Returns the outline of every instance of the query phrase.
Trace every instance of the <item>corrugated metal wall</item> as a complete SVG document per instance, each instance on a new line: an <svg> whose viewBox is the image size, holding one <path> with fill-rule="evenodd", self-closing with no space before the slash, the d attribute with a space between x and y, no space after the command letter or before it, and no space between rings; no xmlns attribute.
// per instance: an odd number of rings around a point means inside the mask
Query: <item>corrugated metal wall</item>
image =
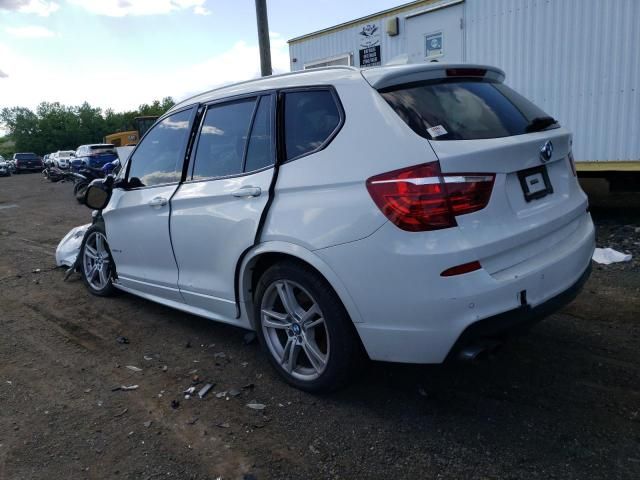
<svg viewBox="0 0 640 480"><path fill-rule="evenodd" d="M578 161L640 160L640 0L467 0L463 3L466 62L488 63L503 68L508 76L506 82L559 120L574 132L574 154ZM299 60L291 64L292 70L301 70L305 62L348 53L354 54L354 65L358 65L358 33L363 24L375 22L364 21L360 24L295 42L290 45L290 56ZM407 51L405 32L406 16L425 9L425 4L411 10L390 14L374 21L381 27L381 55L383 64ZM396 16L400 19L400 36L390 37L384 33L386 20Z"/></svg>
<svg viewBox="0 0 640 480"><path fill-rule="evenodd" d="M507 74L507 83L532 100L574 132L574 154L578 161L609 160L640 160L640 0L465 0L465 29L466 61L492 64L503 68Z"/></svg>

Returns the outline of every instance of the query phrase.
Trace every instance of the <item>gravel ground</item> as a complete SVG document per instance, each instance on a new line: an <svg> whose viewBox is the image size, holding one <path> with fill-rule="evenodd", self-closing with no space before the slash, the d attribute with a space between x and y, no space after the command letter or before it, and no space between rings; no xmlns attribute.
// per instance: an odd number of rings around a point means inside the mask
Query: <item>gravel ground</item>
<svg viewBox="0 0 640 480"><path fill-rule="evenodd" d="M373 364L355 385L330 396L314 396L289 388L276 377L256 343L243 345L244 331L185 314L124 294L108 300L90 296L77 276L63 283L64 271L55 268L53 255L57 242L70 228L89 221L90 211L74 202L69 184L52 184L33 174L0 179L0 479L102 478L149 479L451 478L484 479L639 479L640 470L640 208L593 208L600 244L634 253L630 263L596 267L583 292L573 303L534 328L528 335L514 340L488 361L473 365L423 366ZM206 399L185 398L182 391L194 382L216 383ZM265 410L252 410L245 405L253 400L266 405ZM132 391L113 390L121 386L139 385ZM117 343L118 336L125 336L130 343Z"/></svg>

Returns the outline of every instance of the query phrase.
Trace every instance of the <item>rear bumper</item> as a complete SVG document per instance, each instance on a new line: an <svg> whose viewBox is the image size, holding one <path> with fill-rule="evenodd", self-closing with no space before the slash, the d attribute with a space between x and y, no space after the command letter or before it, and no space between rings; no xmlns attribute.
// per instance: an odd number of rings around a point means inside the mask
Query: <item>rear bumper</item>
<svg viewBox="0 0 640 480"><path fill-rule="evenodd" d="M533 257L501 272L490 274L485 268L456 277L441 277L439 273L451 266L474 260L465 249L466 243L452 228L424 236L399 234L395 226L388 224L366 239L321 250L315 252L332 268L343 282L363 321L355 325L369 357L374 360L407 363L442 363L460 342L465 342L486 327L472 327L486 320L499 333L513 322L512 317L523 316L516 324L532 322L562 306L561 300L570 297L586 278L595 245L595 230L589 214L584 211L577 216L565 220L571 228L564 237Z"/></svg>
<svg viewBox="0 0 640 480"><path fill-rule="evenodd" d="M449 352L446 360L453 360L461 350L468 346L489 340L501 340L508 336L524 332L532 326L568 304L576 298L591 274L592 266L591 263L577 281L566 290L552 298L534 307L526 304L512 310L481 320L470 325L465 329Z"/></svg>
<svg viewBox="0 0 640 480"><path fill-rule="evenodd" d="M33 172L38 171L42 171L44 167L42 165L38 165L36 166L16 166L16 170L17 172L26 171L31 171Z"/></svg>

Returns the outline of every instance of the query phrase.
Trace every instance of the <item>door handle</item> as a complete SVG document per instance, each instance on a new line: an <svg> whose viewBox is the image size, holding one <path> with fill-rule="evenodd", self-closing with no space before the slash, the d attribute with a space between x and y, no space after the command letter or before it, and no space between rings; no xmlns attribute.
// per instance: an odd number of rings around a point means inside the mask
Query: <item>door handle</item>
<svg viewBox="0 0 640 480"><path fill-rule="evenodd" d="M161 197L156 197L154 198L148 202L148 205L152 207L158 207L165 206L168 202L167 198Z"/></svg>
<svg viewBox="0 0 640 480"><path fill-rule="evenodd" d="M233 192L232 193L233 196L242 198L243 197L257 197L261 195L261 188L259 187L255 187L247 186L249 187L244 187L240 189Z"/></svg>

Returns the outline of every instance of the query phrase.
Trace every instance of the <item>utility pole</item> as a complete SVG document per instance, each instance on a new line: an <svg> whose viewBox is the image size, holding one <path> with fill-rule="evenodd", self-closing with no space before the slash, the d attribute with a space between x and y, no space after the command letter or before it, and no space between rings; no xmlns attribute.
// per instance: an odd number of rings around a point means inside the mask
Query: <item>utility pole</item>
<svg viewBox="0 0 640 480"><path fill-rule="evenodd" d="M260 55L261 69L261 74L263 77L272 75L269 32L266 0L255 0L257 25Z"/></svg>

